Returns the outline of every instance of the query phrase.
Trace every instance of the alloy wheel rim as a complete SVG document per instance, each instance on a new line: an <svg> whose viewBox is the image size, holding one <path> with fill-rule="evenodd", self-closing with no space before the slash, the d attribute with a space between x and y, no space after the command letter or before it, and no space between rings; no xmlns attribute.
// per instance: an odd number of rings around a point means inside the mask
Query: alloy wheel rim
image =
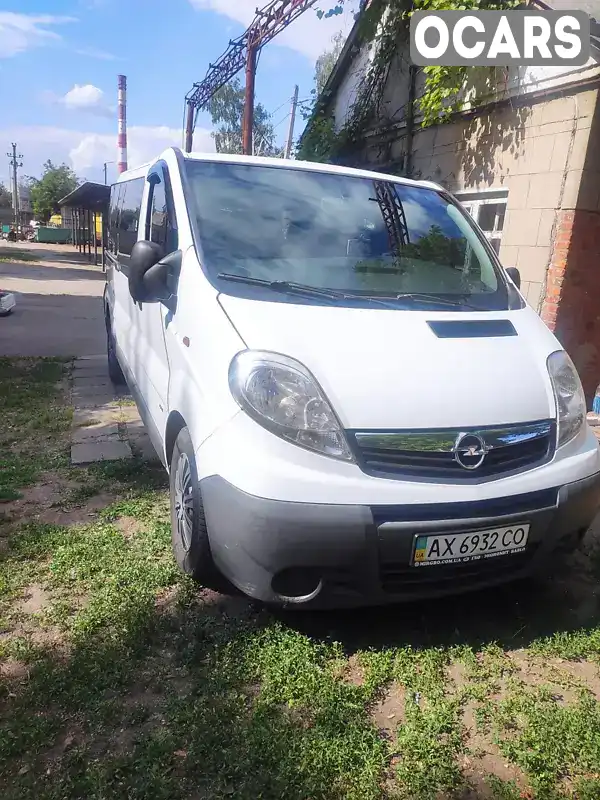
<svg viewBox="0 0 600 800"><path fill-rule="evenodd" d="M186 454L181 454L178 460L175 477L175 510L177 530L178 534L186 552L190 549L192 540L193 520L193 488L191 468L189 460Z"/></svg>

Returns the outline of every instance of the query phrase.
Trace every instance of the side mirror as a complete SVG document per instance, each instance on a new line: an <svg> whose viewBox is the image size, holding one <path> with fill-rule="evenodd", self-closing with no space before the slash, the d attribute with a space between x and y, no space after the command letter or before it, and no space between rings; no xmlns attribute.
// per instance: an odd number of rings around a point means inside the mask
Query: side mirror
<svg viewBox="0 0 600 800"><path fill-rule="evenodd" d="M135 243L132 249L129 262L129 289L131 296L135 302L149 302L144 284L144 277L147 272L159 262L163 254L163 250L158 244L143 240Z"/></svg>
<svg viewBox="0 0 600 800"><path fill-rule="evenodd" d="M518 289L520 289L521 284L520 271L515 267L508 267L505 271L511 280Z"/></svg>
<svg viewBox="0 0 600 800"><path fill-rule="evenodd" d="M143 287L146 297L146 302L161 302L172 311L176 311L176 287L182 261L182 251L176 250L164 257L146 271L142 280Z"/></svg>

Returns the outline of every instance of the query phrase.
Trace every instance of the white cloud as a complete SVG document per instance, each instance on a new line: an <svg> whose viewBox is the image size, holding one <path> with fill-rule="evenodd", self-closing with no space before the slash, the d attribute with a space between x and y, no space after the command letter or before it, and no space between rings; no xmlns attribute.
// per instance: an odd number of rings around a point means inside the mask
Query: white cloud
<svg viewBox="0 0 600 800"><path fill-rule="evenodd" d="M23 167L20 174L38 176L41 172L43 163L49 158L56 163L68 163L80 176L92 180L102 180L103 162L117 162L116 129L114 134L99 134L92 131L80 131L48 126L29 126L23 127L0 129L0 140L18 142L19 149L23 154ZM169 146L181 146L182 133L179 129L162 126L130 126L128 130L128 160L130 168L152 160ZM195 151L214 152L214 142L208 130L197 128L195 134ZM1 173L0 182L7 180L8 176Z"/></svg>
<svg viewBox="0 0 600 800"><path fill-rule="evenodd" d="M43 45L53 41L61 41L61 36L48 27L76 21L73 17L45 15L35 15L4 11L0 11L0 58L9 58L34 47Z"/></svg>
<svg viewBox="0 0 600 800"><path fill-rule="evenodd" d="M106 116L110 116L114 114L114 110L106 105L104 101L104 92L99 88L91 84L81 85L76 84L58 101L62 104L69 110L79 110L86 111Z"/></svg>
<svg viewBox="0 0 600 800"><path fill-rule="evenodd" d="M182 134L181 130L164 126L129 126L128 131L128 167L134 167L147 162L158 155L161 151L170 146L181 146ZM92 167L101 165L107 160L116 160L116 134L99 134L91 133L83 136L75 147L69 151L69 157L76 172L82 172ZM209 132L203 129L196 129L194 138L195 150L214 151L214 142Z"/></svg>
<svg viewBox="0 0 600 800"><path fill-rule="evenodd" d="M343 15L319 19L314 8L307 11L298 18L274 40L277 44L285 46L302 54L313 62L330 47L332 37L341 29L347 36L354 22L353 14L358 5L357 0L347 0ZM198 10L212 10L237 22L244 26L248 26L254 18L258 0L188 0ZM333 0L324 0L322 4L324 11L334 5Z"/></svg>

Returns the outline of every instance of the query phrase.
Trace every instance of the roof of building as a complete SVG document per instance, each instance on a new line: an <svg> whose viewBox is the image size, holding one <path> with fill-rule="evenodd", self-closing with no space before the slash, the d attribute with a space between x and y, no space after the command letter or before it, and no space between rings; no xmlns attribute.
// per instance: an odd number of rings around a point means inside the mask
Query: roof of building
<svg viewBox="0 0 600 800"><path fill-rule="evenodd" d="M62 207L82 208L82 209L98 211L103 209L108 205L110 197L110 186L98 183L90 182L85 182L59 201L58 205Z"/></svg>

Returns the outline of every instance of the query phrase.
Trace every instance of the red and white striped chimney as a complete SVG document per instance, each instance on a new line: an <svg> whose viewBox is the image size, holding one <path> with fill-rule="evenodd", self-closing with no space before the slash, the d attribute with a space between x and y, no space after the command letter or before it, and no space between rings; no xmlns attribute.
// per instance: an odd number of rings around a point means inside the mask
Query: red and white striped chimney
<svg viewBox="0 0 600 800"><path fill-rule="evenodd" d="M117 170L119 174L127 170L127 131L126 108L126 76L119 74L118 79L118 149Z"/></svg>

